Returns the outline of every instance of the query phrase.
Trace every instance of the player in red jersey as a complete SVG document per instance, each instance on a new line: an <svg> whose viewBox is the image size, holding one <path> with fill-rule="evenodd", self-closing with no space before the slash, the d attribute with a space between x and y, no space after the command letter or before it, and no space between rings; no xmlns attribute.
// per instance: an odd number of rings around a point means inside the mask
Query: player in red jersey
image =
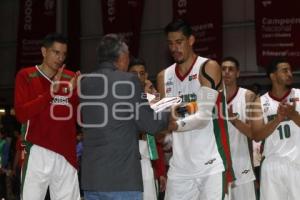
<svg viewBox="0 0 300 200"><path fill-rule="evenodd" d="M78 98L74 89L78 72L77 74L65 69L64 63L67 52L67 40L60 34L54 33L46 36L43 42L41 49L43 60L42 64L21 69L16 76L15 91L15 105L16 117L23 125L23 141L26 146L26 152L24 164L22 170L21 198L24 200L39 200L44 199L48 186L50 189L50 195L52 200L60 199L69 200L78 200L80 199L76 165L76 107L78 103Z"/></svg>

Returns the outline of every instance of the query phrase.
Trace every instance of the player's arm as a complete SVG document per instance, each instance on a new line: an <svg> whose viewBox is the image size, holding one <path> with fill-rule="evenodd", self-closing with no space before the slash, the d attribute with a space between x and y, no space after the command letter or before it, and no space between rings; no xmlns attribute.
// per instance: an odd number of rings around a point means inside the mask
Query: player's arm
<svg viewBox="0 0 300 200"><path fill-rule="evenodd" d="M165 91L164 80L164 76L165 70L162 70L162 71L158 73L157 78L157 90L160 96L160 100L161 99L165 97ZM159 133L162 134L166 134L171 132L169 131L172 131L177 130L177 126L175 114L173 114L174 110L173 108L171 115L169 119L169 125L167 130L164 130Z"/></svg>
<svg viewBox="0 0 300 200"><path fill-rule="evenodd" d="M200 72L201 76L199 76L199 80L201 84L202 87L206 87L210 88L214 90L218 90L222 88L222 80L221 70L219 65L216 61L212 60L208 60L202 67Z"/></svg>
<svg viewBox="0 0 300 200"><path fill-rule="evenodd" d="M17 119L21 122L23 123L32 118L38 114L42 112L52 99L50 90L46 91L42 94L38 95L35 99L30 99L29 95L31 90L33 90L32 86L30 85L27 76L27 74L23 72L25 71L21 71L17 74L16 79L15 85L14 102L14 106L16 114Z"/></svg>
<svg viewBox="0 0 300 200"><path fill-rule="evenodd" d="M42 112L43 112L45 108L49 105L49 103L52 99L52 94L57 93L60 87L60 84L53 84L49 90L47 90L43 93L38 95L35 99L31 99L29 95L31 90L32 93L33 87L29 82L28 77L28 76L24 70L23 70L18 73L16 77L15 88L15 99L14 106L16 114L17 119L21 122L25 122L30 119ZM54 77L52 81L57 82L61 79L65 65L63 65L58 71ZM71 86L75 85L71 82Z"/></svg>
<svg viewBox="0 0 300 200"><path fill-rule="evenodd" d="M253 91L248 90L245 95L246 103L245 107L242 108L246 109L246 121L244 122L239 119L237 118L239 117L235 117L229 120L239 131L245 135L250 139L252 139L252 134L250 122L251 114L250 112L251 106L255 100L256 95L252 92Z"/></svg>
<svg viewBox="0 0 300 200"><path fill-rule="evenodd" d="M164 98L165 97L164 78L164 74L165 70L164 70L160 72L159 72L157 76L157 90L160 95L160 99Z"/></svg>
<svg viewBox="0 0 300 200"><path fill-rule="evenodd" d="M255 102L252 107L251 110L251 124L252 136L255 141L260 141L266 138L274 132L274 131L280 123L280 122L284 120L285 117L283 113L282 114L282 110L281 106L278 107L277 116L271 121L266 124L264 122L262 109L261 105L260 98L256 98Z"/></svg>
<svg viewBox="0 0 300 200"><path fill-rule="evenodd" d="M197 129L201 129L205 128L211 119L212 115L212 111L214 107L217 100L219 94L218 90L222 87L221 84L221 71L220 67L217 62L212 60L207 60L201 68L200 76L199 77L199 81L201 85L200 91L196 94L197 96L197 104L198 108L196 113L188 116L182 119L177 120L178 127L177 131L187 131Z"/></svg>

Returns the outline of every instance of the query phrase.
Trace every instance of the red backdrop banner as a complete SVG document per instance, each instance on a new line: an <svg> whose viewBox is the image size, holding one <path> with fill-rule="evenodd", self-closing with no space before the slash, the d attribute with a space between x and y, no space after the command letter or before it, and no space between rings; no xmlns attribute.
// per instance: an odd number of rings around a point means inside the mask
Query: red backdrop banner
<svg viewBox="0 0 300 200"><path fill-rule="evenodd" d="M80 69L79 65L81 60L80 57L80 46L81 48L80 41L81 32L80 29L80 24L81 19L80 10L80 0L68 0L68 14L67 16L68 20L67 27L68 35L67 33L68 39L68 53L66 62L67 66L67 68L76 71Z"/></svg>
<svg viewBox="0 0 300 200"><path fill-rule="evenodd" d="M295 68L296 66L299 70L300 60L300 23L299 0L280 1L270 0L255 0L255 8L256 30L256 42L257 64L264 67L268 65L271 59L278 57L284 57L288 59Z"/></svg>
<svg viewBox="0 0 300 200"><path fill-rule="evenodd" d="M17 61L16 64L18 69L22 67L30 66L35 65L41 63L42 59L40 48L41 46L41 42L45 35L51 32L55 32L56 28L56 0L20 0L19 20L18 29Z"/></svg>
<svg viewBox="0 0 300 200"><path fill-rule="evenodd" d="M102 0L103 26L104 34L111 33L115 33L122 34L126 40L129 46L131 54L137 56L138 54L140 34L142 18L143 10L144 0Z"/></svg>
<svg viewBox="0 0 300 200"><path fill-rule="evenodd" d="M220 61L222 57L222 1L218 0L203 1L197 0L173 0L173 18L176 19L180 18L185 20L191 25L193 30L196 37L196 43L194 47L195 52L202 56L211 58Z"/></svg>

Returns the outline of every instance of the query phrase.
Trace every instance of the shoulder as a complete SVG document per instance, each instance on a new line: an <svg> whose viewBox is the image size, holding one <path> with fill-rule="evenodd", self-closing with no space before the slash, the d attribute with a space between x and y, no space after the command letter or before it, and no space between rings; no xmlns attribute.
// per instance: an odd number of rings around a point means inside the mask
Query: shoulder
<svg viewBox="0 0 300 200"><path fill-rule="evenodd" d="M292 88L293 92L294 90L296 94L300 95L300 89L296 88Z"/></svg>
<svg viewBox="0 0 300 200"><path fill-rule="evenodd" d="M161 71L157 74L157 81L163 81L164 79L164 75L166 70L165 69Z"/></svg>
<svg viewBox="0 0 300 200"><path fill-rule="evenodd" d="M28 81L31 80L31 79L39 76L39 73L37 69L35 68L37 67L32 66L34 67L26 67L19 70L16 76L17 81L18 80L23 79Z"/></svg>
<svg viewBox="0 0 300 200"><path fill-rule="evenodd" d="M126 86L130 86L130 84L139 85L140 85L140 82L137 75L133 73L116 70L117 71L114 71L110 79L110 77L107 78L111 80L112 85L113 84L122 83L130 83L128 84L124 84L124 88Z"/></svg>
<svg viewBox="0 0 300 200"><path fill-rule="evenodd" d="M205 61L203 65L205 68L206 73L210 73L209 72L213 73L217 71L218 72L220 71L220 67L218 63L214 60L209 59Z"/></svg>
<svg viewBox="0 0 300 200"><path fill-rule="evenodd" d="M117 70L115 71L114 72L114 73L118 80L120 80L125 81L127 80L131 81L129 80L134 80L138 79L138 76L137 75L133 73L127 72Z"/></svg>
<svg viewBox="0 0 300 200"><path fill-rule="evenodd" d="M37 70L35 66L31 66L29 67L25 67L20 69L17 74L29 74L37 72Z"/></svg>
<svg viewBox="0 0 300 200"><path fill-rule="evenodd" d="M220 85L222 87L221 83L221 79L222 75L221 74L221 70L219 64L214 60L206 60L208 61L204 62L199 73L202 74L199 76L199 80L201 84L201 85L209 87L215 89L220 89Z"/></svg>
<svg viewBox="0 0 300 200"><path fill-rule="evenodd" d="M74 75L75 77L75 72L72 71L67 69L64 69L62 75L62 77L66 79L71 79Z"/></svg>
<svg viewBox="0 0 300 200"><path fill-rule="evenodd" d="M267 102L271 100L273 100L269 98L269 92L267 92L265 93L261 96L257 98L256 97L256 101L261 102Z"/></svg>

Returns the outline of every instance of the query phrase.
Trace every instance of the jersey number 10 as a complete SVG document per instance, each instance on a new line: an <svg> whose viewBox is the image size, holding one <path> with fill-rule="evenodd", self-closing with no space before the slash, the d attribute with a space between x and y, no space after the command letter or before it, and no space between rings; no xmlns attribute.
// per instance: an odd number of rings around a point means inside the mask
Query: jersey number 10
<svg viewBox="0 0 300 200"><path fill-rule="evenodd" d="M290 126L287 124L283 125L280 125L277 129L279 132L279 136L282 141L284 138L289 138L291 135L290 130Z"/></svg>

